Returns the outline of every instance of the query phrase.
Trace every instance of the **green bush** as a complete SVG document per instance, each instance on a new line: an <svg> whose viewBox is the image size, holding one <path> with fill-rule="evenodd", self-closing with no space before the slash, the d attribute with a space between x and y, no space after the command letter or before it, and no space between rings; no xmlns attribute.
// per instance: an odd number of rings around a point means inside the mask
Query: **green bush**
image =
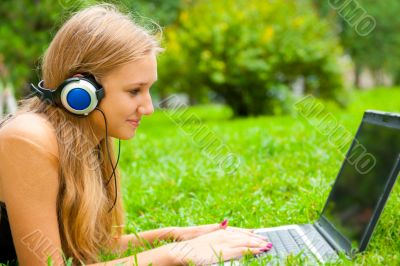
<svg viewBox="0 0 400 266"><path fill-rule="evenodd" d="M160 81L157 88L160 95L165 95L170 91L179 91L188 93L193 102L205 100L211 90L226 101L232 108L236 116L281 113L290 111L293 102L292 83L301 76L305 81L305 92L326 98L337 99L343 88L342 76L336 60L341 52L335 35L329 30L329 25L318 17L312 7L305 1L293 1L289 0L275 1L254 0L250 1L241 0L235 1L221 0L215 1L205 0L199 2L181 13L177 23L165 29L165 41L166 53L160 56Z"/></svg>

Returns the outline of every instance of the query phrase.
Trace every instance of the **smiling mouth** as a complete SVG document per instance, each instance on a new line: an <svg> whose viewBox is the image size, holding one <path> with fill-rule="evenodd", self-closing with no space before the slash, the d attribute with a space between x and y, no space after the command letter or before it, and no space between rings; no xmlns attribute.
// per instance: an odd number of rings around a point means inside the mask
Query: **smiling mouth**
<svg viewBox="0 0 400 266"><path fill-rule="evenodd" d="M140 121L136 120L128 120L126 121L134 127L138 127L140 123Z"/></svg>

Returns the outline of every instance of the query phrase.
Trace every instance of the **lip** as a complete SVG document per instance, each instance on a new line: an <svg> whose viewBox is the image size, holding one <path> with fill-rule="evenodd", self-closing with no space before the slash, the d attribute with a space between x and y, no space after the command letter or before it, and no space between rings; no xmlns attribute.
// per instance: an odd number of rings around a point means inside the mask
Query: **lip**
<svg viewBox="0 0 400 266"><path fill-rule="evenodd" d="M132 125L132 126L136 128L137 127L139 126L140 122L140 120L127 120L128 123Z"/></svg>

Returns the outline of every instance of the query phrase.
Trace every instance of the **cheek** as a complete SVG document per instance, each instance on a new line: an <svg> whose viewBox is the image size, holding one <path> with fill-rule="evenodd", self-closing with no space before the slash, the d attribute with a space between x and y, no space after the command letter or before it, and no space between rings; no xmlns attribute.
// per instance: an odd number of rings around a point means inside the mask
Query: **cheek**
<svg viewBox="0 0 400 266"><path fill-rule="evenodd" d="M99 106L106 114L110 115L117 113L118 113L119 108L120 109L124 99L122 96L123 95L117 95L114 93L115 94L110 94L103 98L100 103Z"/></svg>
<svg viewBox="0 0 400 266"><path fill-rule="evenodd" d="M113 99L112 100L112 101L106 103L104 108L106 108L107 112L112 118L115 123L118 123L125 122L127 119L135 117L135 115L137 107L137 101L134 97L130 96L127 92L127 95L123 95L117 98Z"/></svg>
<svg viewBox="0 0 400 266"><path fill-rule="evenodd" d="M116 118L115 120L116 114L114 99L111 97L106 97L101 100L101 101L98 106L98 108L102 110L102 113L99 111L96 111L96 116L103 129L105 126L105 120L103 115L102 115L103 112L106 117L107 125L109 133L113 131L113 129L116 125L115 126Z"/></svg>
<svg viewBox="0 0 400 266"><path fill-rule="evenodd" d="M119 104L120 111L126 114L131 115L135 112L137 105L138 105L137 98L132 96L127 96L120 99Z"/></svg>
<svg viewBox="0 0 400 266"><path fill-rule="evenodd" d="M112 106L110 102L109 98L105 98L99 103L98 107L103 111L107 118L107 120L110 115L110 111L111 113L112 108L109 107Z"/></svg>
<svg viewBox="0 0 400 266"><path fill-rule="evenodd" d="M130 95L129 92L123 92L117 94L115 93L111 95L107 95L107 97L103 98L99 105L100 109L102 109L106 115L108 121L112 122L115 126L125 120L134 117L138 104L138 98Z"/></svg>

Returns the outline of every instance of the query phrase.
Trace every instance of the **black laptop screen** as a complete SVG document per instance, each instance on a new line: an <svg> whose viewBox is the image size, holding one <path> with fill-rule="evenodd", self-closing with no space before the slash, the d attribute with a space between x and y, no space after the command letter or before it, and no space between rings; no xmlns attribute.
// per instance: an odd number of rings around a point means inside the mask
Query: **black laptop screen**
<svg viewBox="0 0 400 266"><path fill-rule="evenodd" d="M353 246L358 246L374 212L376 206L382 194L398 159L400 151L400 130L393 128L367 122L364 120L361 125L351 149L344 162L339 176L332 190L328 201L322 214L338 231L350 241Z"/></svg>

